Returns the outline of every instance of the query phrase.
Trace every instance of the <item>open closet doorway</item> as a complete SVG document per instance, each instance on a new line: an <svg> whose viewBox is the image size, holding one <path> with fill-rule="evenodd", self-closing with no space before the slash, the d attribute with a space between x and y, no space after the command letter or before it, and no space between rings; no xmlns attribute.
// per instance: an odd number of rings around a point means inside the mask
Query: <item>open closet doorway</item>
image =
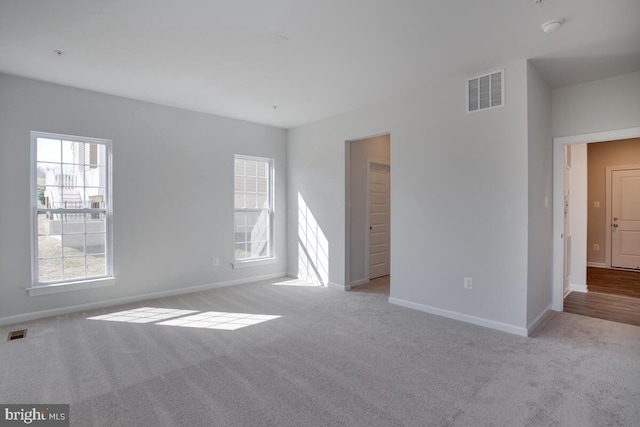
<svg viewBox="0 0 640 427"><path fill-rule="evenodd" d="M346 260L347 288L355 291L389 295L391 283L390 276L391 229L390 217L391 213L390 202L391 181L390 150L390 135L386 134L346 142L346 207L346 231L347 243Z"/></svg>

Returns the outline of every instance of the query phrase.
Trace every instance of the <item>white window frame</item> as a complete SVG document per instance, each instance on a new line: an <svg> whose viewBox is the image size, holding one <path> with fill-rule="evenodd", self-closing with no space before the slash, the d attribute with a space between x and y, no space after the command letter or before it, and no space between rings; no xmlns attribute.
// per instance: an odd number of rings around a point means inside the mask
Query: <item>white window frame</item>
<svg viewBox="0 0 640 427"><path fill-rule="evenodd" d="M271 158L235 154L234 157L234 199L233 203L234 207L234 218L233 223L234 237L233 242L234 254L233 252L234 261L232 265L234 269L276 263L275 252L275 219L275 160ZM244 208L236 209L235 202L235 162L237 159L264 162L269 163L269 181L268 185L269 191L269 222L268 239L269 255L261 257L257 257L242 259L235 259L235 230L236 226L235 221L235 212L261 211L263 208L252 209Z"/></svg>
<svg viewBox="0 0 640 427"><path fill-rule="evenodd" d="M36 131L31 131L31 178L30 187L31 237L31 262L32 268L31 287L27 288L29 295L34 296L106 286L114 284L113 267L113 243L112 220L113 213L112 190L112 140ZM37 142L39 138L53 139L94 144L99 144L105 146L105 183L104 208L59 209L41 208L37 205L37 193L38 185L37 166L38 162L37 151ZM43 212L60 213L77 213L82 214L101 213L105 214L105 226L106 230L105 243L105 275L87 278L71 279L49 282L40 282L38 264L38 214Z"/></svg>

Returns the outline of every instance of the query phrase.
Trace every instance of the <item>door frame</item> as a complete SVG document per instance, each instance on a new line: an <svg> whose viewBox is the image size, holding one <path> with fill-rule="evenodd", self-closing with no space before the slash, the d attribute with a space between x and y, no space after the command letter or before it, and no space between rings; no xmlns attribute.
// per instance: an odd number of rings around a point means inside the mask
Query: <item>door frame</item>
<svg viewBox="0 0 640 427"><path fill-rule="evenodd" d="M552 307L553 311L563 311L563 277L564 267L563 263L564 223L564 162L564 146L576 144L601 142L635 138L640 138L640 127L630 128L560 137L553 138L553 268L552 272L553 276Z"/></svg>
<svg viewBox="0 0 640 427"><path fill-rule="evenodd" d="M633 165L611 166L606 167L605 195L607 203L605 225L612 223L612 171L636 170L640 170L640 165ZM611 226L606 226L605 231L605 240L606 244L605 251L605 263L608 268L614 268L612 265L612 233Z"/></svg>
<svg viewBox="0 0 640 427"><path fill-rule="evenodd" d="M351 168L351 164L350 143L382 136L389 135L389 143L391 149L391 132L387 131L371 135L345 140L345 193L345 229L345 246L344 291L350 291L352 287L351 282L351 228L350 224L351 216L351 192L350 188L351 184L350 174ZM369 274L367 268L367 276Z"/></svg>
<svg viewBox="0 0 640 427"><path fill-rule="evenodd" d="M573 205L571 202L571 198L573 194L571 186L573 182L571 167L571 158L572 152L571 145L565 145L563 148L564 154L563 177L563 186L564 190L563 195L563 203L564 215L563 228L565 232L568 227L571 231L572 221ZM567 233L569 234L564 236L563 247L563 294L567 293L571 286L570 282L572 261L571 254L571 233Z"/></svg>
<svg viewBox="0 0 640 427"><path fill-rule="evenodd" d="M365 248L365 267L367 280L371 280L370 273L370 195L370 184L371 186L370 177L372 163L373 164L389 167L389 212L390 210L390 169L390 162L384 160L371 157L367 157L367 183L366 206L365 237L366 235ZM390 269L390 240L388 244L387 256L389 257L388 261ZM387 219L388 223L388 231L390 237L390 211Z"/></svg>

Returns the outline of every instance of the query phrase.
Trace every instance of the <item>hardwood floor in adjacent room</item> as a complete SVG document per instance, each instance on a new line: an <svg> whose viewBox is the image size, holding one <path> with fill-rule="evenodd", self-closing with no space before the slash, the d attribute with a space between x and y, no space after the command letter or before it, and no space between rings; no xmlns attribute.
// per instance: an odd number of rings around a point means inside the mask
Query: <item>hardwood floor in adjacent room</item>
<svg viewBox="0 0 640 427"><path fill-rule="evenodd" d="M351 290L355 292L358 292L383 295L389 296L390 292L390 275L385 276L370 280L368 283L358 286L353 287Z"/></svg>
<svg viewBox="0 0 640 427"><path fill-rule="evenodd" d="M638 326L640 326L640 298L634 298L626 296L608 294L591 291L587 293L577 292L572 292L567 295L564 300L564 311L570 313L608 320Z"/></svg>
<svg viewBox="0 0 640 427"><path fill-rule="evenodd" d="M640 272L610 269L587 267L587 283L588 293L572 292L567 295L564 300L564 311L571 313L633 325L640 326Z"/></svg>
<svg viewBox="0 0 640 427"><path fill-rule="evenodd" d="M606 293L631 297L640 298L640 272L632 271L609 269L603 268L587 267L587 287L590 292Z"/></svg>

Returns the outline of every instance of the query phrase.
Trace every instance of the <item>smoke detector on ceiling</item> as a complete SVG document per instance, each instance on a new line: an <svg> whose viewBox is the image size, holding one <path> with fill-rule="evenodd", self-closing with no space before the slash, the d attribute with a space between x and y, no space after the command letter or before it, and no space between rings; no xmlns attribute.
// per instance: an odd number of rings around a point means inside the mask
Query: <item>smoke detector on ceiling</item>
<svg viewBox="0 0 640 427"><path fill-rule="evenodd" d="M564 22L560 19L556 19L545 22L543 25L542 23L541 29L546 33L551 33L556 31L560 28L563 23Z"/></svg>

